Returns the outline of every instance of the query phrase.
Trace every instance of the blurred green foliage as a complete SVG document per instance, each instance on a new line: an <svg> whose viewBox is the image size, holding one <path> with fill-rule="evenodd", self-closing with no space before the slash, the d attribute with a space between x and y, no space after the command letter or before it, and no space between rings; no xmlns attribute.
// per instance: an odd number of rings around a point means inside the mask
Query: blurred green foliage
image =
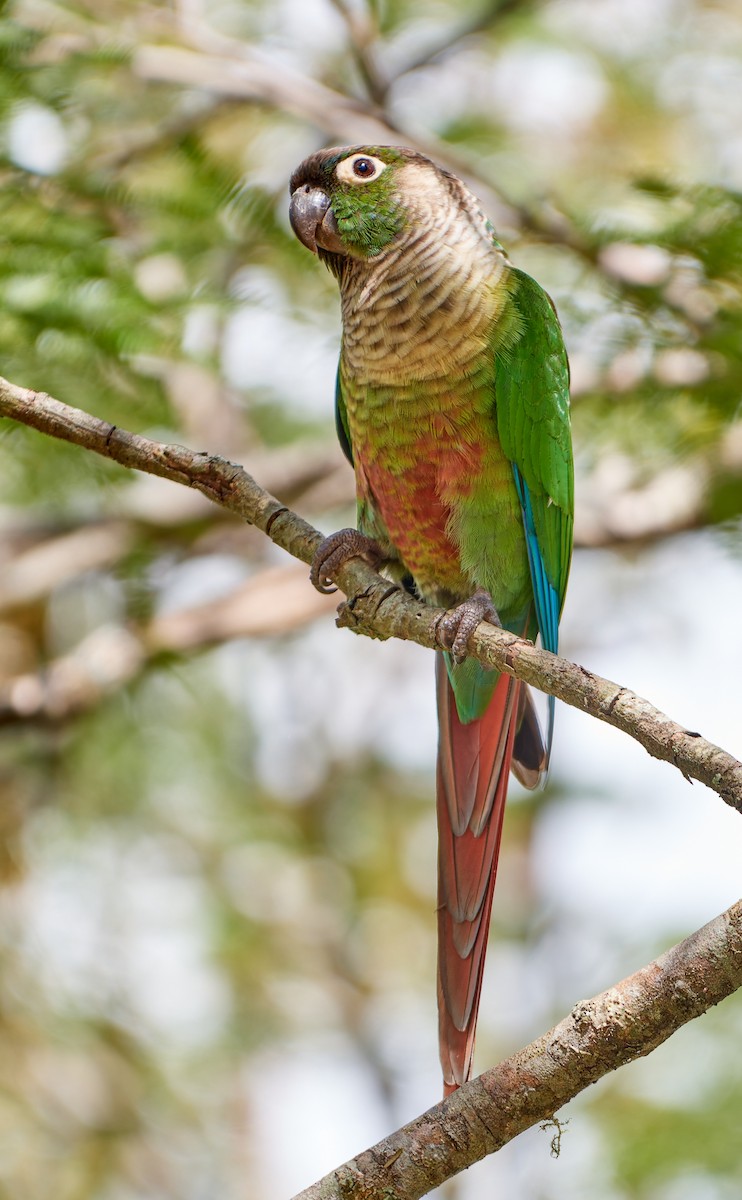
<svg viewBox="0 0 742 1200"><path fill-rule="evenodd" d="M351 504L351 487L339 456L304 480L307 460L333 438L331 404L338 321L334 285L292 236L285 215L289 171L316 146L337 140L337 105L328 100L325 124L301 120L303 73L393 124L397 141L432 144L501 207L502 235L514 260L536 273L556 298L574 363L576 440L582 481L620 455L636 488L664 469L690 464L704 482L686 525L724 522L735 531L742 511L742 201L733 121L725 122L710 67L728 61L731 87L742 69L742 18L735 4L499 3L317 3L304 17L301 1L188 5L31 1L5 5L0 18L0 359L4 376L123 425L276 470L284 496L331 527ZM136 1200L260 1195L258 1081L271 1050L330 1033L351 1048L396 1121L409 1065L389 1040L383 1015L408 1006L433 1056L431 774L394 766L372 719L399 682L391 670L384 701L367 701L367 733L340 745L327 649L313 647L310 613L258 643L203 636L195 656L153 640L150 620L221 595L275 563L264 540L75 449L3 422L0 441L0 724L0 869L5 895L0 923L0 1197L15 1200ZM740 1185L740 1090L723 1073L703 1109L679 1109L605 1089L580 1111L601 1131L613 1198L644 1200L693 1169L711 1198ZM495 921L506 945L537 934L525 864L537 808L553 794L514 814ZM256 57L272 64L272 88L228 86ZM327 722L297 700L325 670ZM62 700L38 717L34 697L57 679ZM509 1048L506 1034L482 1034L487 1057ZM92 652L101 629L131 640L103 651ZM285 720L288 742L271 734ZM191 56L172 64L169 47Z"/></svg>

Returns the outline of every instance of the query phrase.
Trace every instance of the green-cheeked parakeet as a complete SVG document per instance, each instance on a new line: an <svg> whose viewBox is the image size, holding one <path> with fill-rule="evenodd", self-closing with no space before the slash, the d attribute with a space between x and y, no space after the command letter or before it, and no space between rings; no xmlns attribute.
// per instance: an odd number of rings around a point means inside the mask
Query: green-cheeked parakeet
<svg viewBox="0 0 742 1200"><path fill-rule="evenodd" d="M543 739L527 687L466 657L467 640L480 620L488 619L557 651L559 624L571 558L573 515L573 465L569 422L568 365L559 322L549 297L531 277L511 265L473 195L458 178L413 150L382 145L321 150L304 161L291 177L291 221L298 238L324 261L340 284L343 330L336 396L337 433L356 476L358 529L335 533L322 544L312 567L313 582L326 590L341 561L358 554L389 572L425 601L450 610L439 627L446 651L436 657L439 730L437 805L439 833L438 984L440 1051L446 1092L469 1077L509 770L528 787L536 786L547 767L553 722L552 699L547 737Z"/></svg>

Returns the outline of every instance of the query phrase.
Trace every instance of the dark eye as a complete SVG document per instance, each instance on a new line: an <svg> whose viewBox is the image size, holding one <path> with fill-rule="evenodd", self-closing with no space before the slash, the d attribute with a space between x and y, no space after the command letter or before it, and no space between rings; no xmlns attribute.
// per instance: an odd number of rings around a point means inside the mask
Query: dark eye
<svg viewBox="0 0 742 1200"><path fill-rule="evenodd" d="M369 178L373 176L375 172L374 164L367 158L358 158L353 163L353 173L360 178Z"/></svg>

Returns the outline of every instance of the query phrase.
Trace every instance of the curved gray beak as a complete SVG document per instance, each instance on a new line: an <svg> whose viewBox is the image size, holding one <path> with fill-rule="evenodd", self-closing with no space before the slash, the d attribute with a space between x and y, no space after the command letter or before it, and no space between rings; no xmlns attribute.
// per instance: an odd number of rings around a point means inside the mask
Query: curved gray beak
<svg viewBox="0 0 742 1200"><path fill-rule="evenodd" d="M330 206L330 198L322 189L305 184L299 186L291 196L289 215L291 225L297 237L307 248L316 253L318 247L337 253L345 253L334 214Z"/></svg>

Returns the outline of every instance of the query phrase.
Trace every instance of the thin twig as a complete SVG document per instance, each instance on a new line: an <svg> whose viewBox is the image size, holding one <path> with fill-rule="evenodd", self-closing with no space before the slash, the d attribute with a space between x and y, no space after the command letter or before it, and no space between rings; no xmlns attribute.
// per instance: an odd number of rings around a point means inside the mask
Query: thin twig
<svg viewBox="0 0 742 1200"><path fill-rule="evenodd" d="M244 637L284 636L331 610L331 598L306 587L306 572L294 562L286 566L276 566L260 571L222 597L203 604L158 616L143 624L107 624L96 628L68 653L45 663L41 671L27 671L0 681L0 729L23 724L55 726L80 716L136 681L166 655L187 653L191 656L218 643Z"/></svg>
<svg viewBox="0 0 742 1200"><path fill-rule="evenodd" d="M473 16L469 21L411 60L396 74L392 82L396 82L401 77L432 64L445 55L449 54L458 47L461 42L480 33L490 30L496 22L515 11L524 11L533 7L536 0L490 0L489 4L478 14Z"/></svg>
<svg viewBox="0 0 742 1200"><path fill-rule="evenodd" d="M133 54L132 69L142 79L203 88L221 96L232 96L271 106L296 116L324 131L327 136L343 143L396 144L412 139L380 110L289 69L285 65L248 52L244 47L241 55L208 54L176 46L142 45ZM498 228L515 228L521 224L520 210L507 202L485 181L477 179L475 184L479 197ZM451 147L429 135L425 139L413 138L412 145L465 178L473 181L471 166ZM524 209L523 220L530 219Z"/></svg>
<svg viewBox="0 0 742 1200"><path fill-rule="evenodd" d="M347 27L350 47L360 74L372 102L380 107L384 106L389 87L389 81L382 75L374 54L374 45L378 40L378 35L369 13L362 15L354 11L345 0L329 0L332 5L340 15Z"/></svg>
<svg viewBox="0 0 742 1200"><path fill-rule="evenodd" d="M95 155L90 162L91 169L120 170L136 159L140 160L165 149L172 144L178 143L210 121L235 107L237 101L232 97L207 96L193 109L184 113L179 113L170 121L148 126L145 131L139 131L118 143Z"/></svg>

